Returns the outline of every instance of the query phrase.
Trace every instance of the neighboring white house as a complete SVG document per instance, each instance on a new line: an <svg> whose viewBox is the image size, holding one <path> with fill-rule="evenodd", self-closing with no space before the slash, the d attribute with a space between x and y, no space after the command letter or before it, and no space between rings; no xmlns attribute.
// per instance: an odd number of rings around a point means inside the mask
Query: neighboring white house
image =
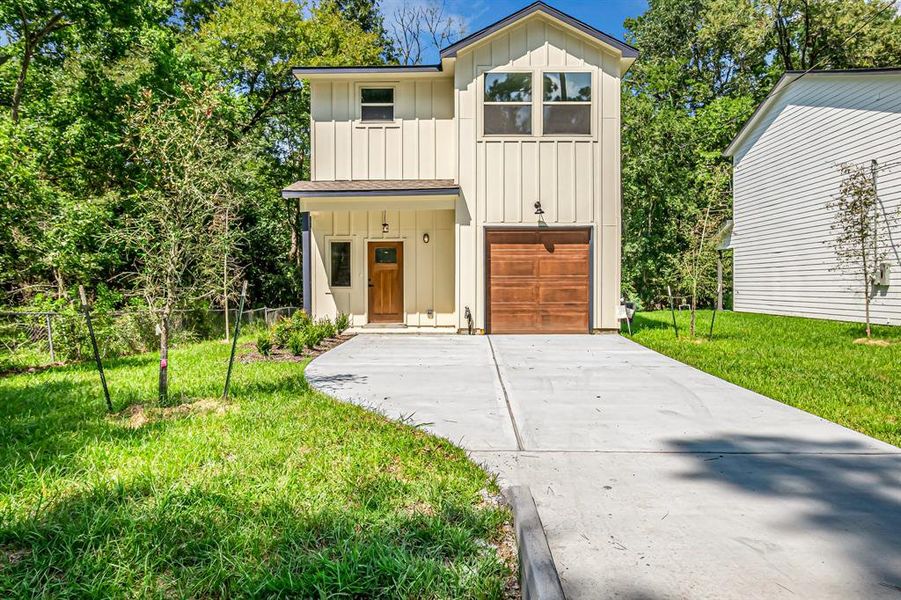
<svg viewBox="0 0 901 600"><path fill-rule="evenodd" d="M636 49L539 1L442 50L437 65L370 67L300 67L294 74L311 88L311 181L299 181L283 190L284 197L298 200L304 215L304 307L317 317L348 313L354 326L377 324L501 332L583 332L618 329L617 312L620 290L620 79L637 57Z"/></svg>
<svg viewBox="0 0 901 600"><path fill-rule="evenodd" d="M873 323L901 325L901 121L901 68L840 71L787 72L725 151L734 161L733 189L734 223L730 244L734 252L734 310L850 321L864 320L864 298L859 278L838 271L835 252L831 244L833 215L826 206L838 193L841 180L840 165L848 163L874 167L881 209L878 217L890 233L886 246L889 280L876 288L871 310Z"/></svg>

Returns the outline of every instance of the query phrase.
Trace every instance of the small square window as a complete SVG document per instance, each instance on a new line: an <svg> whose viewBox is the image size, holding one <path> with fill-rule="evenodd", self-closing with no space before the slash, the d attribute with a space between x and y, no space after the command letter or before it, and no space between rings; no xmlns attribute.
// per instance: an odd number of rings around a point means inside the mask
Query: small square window
<svg viewBox="0 0 901 600"><path fill-rule="evenodd" d="M330 243L331 255L331 286L336 287L351 287L351 243L348 241L336 241Z"/></svg>
<svg viewBox="0 0 901 600"><path fill-rule="evenodd" d="M361 88L361 120L365 122L381 122L394 120L394 88Z"/></svg>

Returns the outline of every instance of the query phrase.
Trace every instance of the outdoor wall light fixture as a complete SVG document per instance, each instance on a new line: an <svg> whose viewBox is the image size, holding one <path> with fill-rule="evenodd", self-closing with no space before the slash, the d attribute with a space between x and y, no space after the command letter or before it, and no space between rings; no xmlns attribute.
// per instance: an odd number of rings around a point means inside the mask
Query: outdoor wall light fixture
<svg viewBox="0 0 901 600"><path fill-rule="evenodd" d="M422 237L422 239L423 243L428 244L430 240L430 237L428 233L424 233Z"/></svg>
<svg viewBox="0 0 901 600"><path fill-rule="evenodd" d="M386 211L383 211L382 233L386 234L389 233L389 225L387 221L387 216Z"/></svg>
<svg viewBox="0 0 901 600"><path fill-rule="evenodd" d="M534 206L536 215L543 215L544 213L540 200L535 202Z"/></svg>

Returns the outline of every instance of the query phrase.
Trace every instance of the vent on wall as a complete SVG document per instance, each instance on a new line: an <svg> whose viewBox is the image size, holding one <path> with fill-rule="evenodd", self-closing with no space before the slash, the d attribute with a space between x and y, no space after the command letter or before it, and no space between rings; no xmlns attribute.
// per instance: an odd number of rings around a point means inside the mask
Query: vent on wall
<svg viewBox="0 0 901 600"><path fill-rule="evenodd" d="M889 262L882 262L877 268L875 282L876 286L888 286L890 282L891 266Z"/></svg>

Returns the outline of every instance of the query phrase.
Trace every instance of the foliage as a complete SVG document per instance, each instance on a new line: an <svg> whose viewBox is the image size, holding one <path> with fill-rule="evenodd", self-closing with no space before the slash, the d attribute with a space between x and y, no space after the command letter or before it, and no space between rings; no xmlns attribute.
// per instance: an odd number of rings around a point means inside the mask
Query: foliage
<svg viewBox="0 0 901 600"><path fill-rule="evenodd" d="M273 347L272 337L270 331L266 330L258 334L256 341L256 349L264 356L269 356Z"/></svg>
<svg viewBox="0 0 901 600"><path fill-rule="evenodd" d="M288 342L294 334L305 331L311 323L310 317L303 310L299 310L289 317L278 320L271 328L273 339L276 345L284 347L287 346Z"/></svg>
<svg viewBox="0 0 901 600"><path fill-rule="evenodd" d="M293 332L285 345L292 354L296 356L300 356L304 354L304 350L307 346L307 330Z"/></svg>
<svg viewBox="0 0 901 600"><path fill-rule="evenodd" d="M219 225L229 210L235 208L240 199L237 189L244 175L244 165L250 157L246 148L227 144L219 96L214 89L195 90L185 86L180 97L156 101L150 91L146 91L130 111L128 122L133 135L130 146L136 190L132 200L135 206L132 218L113 234L115 239L141 257L134 277L135 287L160 325L160 398L165 401L170 318L176 308L213 295L220 284L220 268L224 257L233 251L236 239Z"/></svg>
<svg viewBox="0 0 901 600"><path fill-rule="evenodd" d="M336 316L335 323L335 327L338 334L342 333L349 328L350 324L350 318L348 314L341 312Z"/></svg>
<svg viewBox="0 0 901 600"><path fill-rule="evenodd" d="M150 90L154 103L185 98L184 90L217 90L217 124L228 147L241 148L253 158L245 167L236 210L229 215L229 230L237 243L225 261L232 275L242 270L249 282L251 304L297 305L300 292L297 204L282 200L280 190L288 182L309 176L309 90L293 78L290 67L307 64L380 63L386 42L378 33L376 4L362 0L311 5L290 0L241 1L97 0L25 0L0 6L0 167L14 176L0 182L0 293L5 293L4 304L26 303L37 291L62 295L74 284L83 283L90 289L102 281L125 292L133 291L134 280L124 276L139 271L145 257L121 239L104 233L119 231L141 215L133 199L147 190L129 151L136 134L131 111ZM32 33L53 19L54 25L34 51L29 65L22 65L25 50L20 5L24 10ZM12 100L20 73L26 73L19 111L13 119ZM220 286L234 300L238 286L231 275ZM365 23L350 22L346 15L367 16Z"/></svg>
<svg viewBox="0 0 901 600"><path fill-rule="evenodd" d="M649 313L637 313L633 322L634 341L688 364L741 386L895 445L901 447L901 397L897 392L901 385L901 327L873 326L873 335L886 346L853 343L863 334L863 324L744 313L716 312L714 339L681 337L675 340L669 310ZM709 329L711 311L699 311L699 328L705 332ZM685 312L677 312L679 328L684 331L691 316Z"/></svg>
<svg viewBox="0 0 901 600"><path fill-rule="evenodd" d="M875 167L852 164L845 164L840 167L843 178L840 185L839 194L826 205L833 213L832 229L834 237L830 240L837 256L837 268L859 282L859 290L864 298L866 330L866 336L871 337L870 316L870 303L877 292L874 275L879 264L885 260L889 243L889 223L880 217L880 206L876 190Z"/></svg>
<svg viewBox="0 0 901 600"><path fill-rule="evenodd" d="M660 306L667 286L679 283L678 259L691 245L690 236L708 208L716 209L730 199L729 161L719 155L786 68L837 68L891 66L901 63L901 19L888 0L848 0L840 2L809 2L802 0L650 0L645 14L626 21L627 39L640 50L640 57L625 78L622 92L623 290L629 297L642 299L646 304ZM713 300L711 292L702 289L697 300L702 305Z"/></svg>
<svg viewBox="0 0 901 600"><path fill-rule="evenodd" d="M326 318L313 322L305 312L297 311L291 317L279 320L271 327L271 337L275 344L282 348L286 348L295 355L302 355L304 349L313 350L326 339L335 338L341 331L330 319Z"/></svg>
<svg viewBox="0 0 901 600"><path fill-rule="evenodd" d="M166 410L135 404L155 397L155 356L140 356L108 362L106 372L117 415L106 415L95 369L79 365L0 379L0 514L0 547L4 550L0 581L0 597L250 597L262 594L287 597L428 598L498 598L510 573L493 546L511 519L508 511L481 500L480 490L499 491L488 475L449 442L310 390L303 377L304 364L289 362L236 363L229 403L219 401L230 348L217 341L173 350L173 387L184 403Z"/></svg>

